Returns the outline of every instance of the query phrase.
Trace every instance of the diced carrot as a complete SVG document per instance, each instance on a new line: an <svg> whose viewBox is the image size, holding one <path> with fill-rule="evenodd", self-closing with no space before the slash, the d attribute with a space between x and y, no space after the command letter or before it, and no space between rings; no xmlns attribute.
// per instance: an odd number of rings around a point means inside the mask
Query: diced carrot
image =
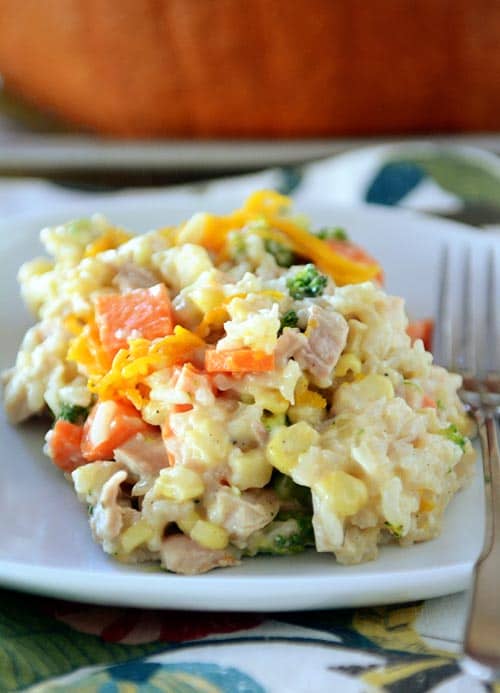
<svg viewBox="0 0 500 693"><path fill-rule="evenodd" d="M122 294L104 294L97 297L95 303L96 318L101 342L109 352L115 353L121 348L128 348L128 337L140 337L151 340L159 337L163 337L172 333L174 324L172 305L165 284L158 284L146 289L138 289Z"/></svg>
<svg viewBox="0 0 500 693"><path fill-rule="evenodd" d="M422 407L425 408L429 407L430 408L434 408L438 407L436 402L433 398L426 394L424 394L422 400Z"/></svg>
<svg viewBox="0 0 500 693"><path fill-rule="evenodd" d="M135 434L152 432L157 429L143 421L139 412L131 404L112 400L98 401L92 410L84 425L81 446L82 454L87 461L104 460L113 459L113 451Z"/></svg>
<svg viewBox="0 0 500 693"><path fill-rule="evenodd" d="M210 373L219 372L246 373L244 372L261 372L273 370L275 366L275 359L273 353L269 354L265 352L256 350L246 349L223 350L219 351L212 349L205 352L205 365L206 371Z"/></svg>
<svg viewBox="0 0 500 693"><path fill-rule="evenodd" d="M88 462L81 453L81 444L83 432L83 426L71 423L62 419L58 419L48 437L48 449L52 460L55 465L66 472L71 472L78 467Z"/></svg>
<svg viewBox="0 0 500 693"><path fill-rule="evenodd" d="M376 260L362 247L348 240L327 239L326 242L336 253L352 261L370 265L378 264ZM374 278L377 281L382 285L384 282L384 276L382 268Z"/></svg>
<svg viewBox="0 0 500 693"><path fill-rule="evenodd" d="M422 319L410 322L407 328L407 332L413 342L417 339L422 339L424 346L427 351L430 351L432 346L432 340L434 323L432 319Z"/></svg>
<svg viewBox="0 0 500 693"><path fill-rule="evenodd" d="M193 405L189 403L181 403L177 404L174 404L172 408L172 412L175 413L183 413L189 411L193 409Z"/></svg>

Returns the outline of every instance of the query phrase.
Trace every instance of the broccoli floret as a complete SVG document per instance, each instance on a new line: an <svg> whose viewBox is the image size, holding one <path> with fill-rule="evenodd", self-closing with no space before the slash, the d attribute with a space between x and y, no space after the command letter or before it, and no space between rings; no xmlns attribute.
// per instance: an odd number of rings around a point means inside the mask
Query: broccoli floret
<svg viewBox="0 0 500 693"><path fill-rule="evenodd" d="M288 419L285 413L275 414L265 411L264 412L261 419L263 424L267 431L271 431L275 427L283 425L289 425Z"/></svg>
<svg viewBox="0 0 500 693"><path fill-rule="evenodd" d="M280 519L275 520L262 530L254 533L249 539L247 551L249 555L253 556L259 553L266 554L281 555L294 554L299 553L314 545L314 535L312 523L312 517L309 515L298 515L284 520Z"/></svg>
<svg viewBox="0 0 500 693"><path fill-rule="evenodd" d="M295 255L291 248L273 239L265 239L265 250L273 256L277 264L282 267L290 267L295 261Z"/></svg>
<svg viewBox="0 0 500 693"><path fill-rule="evenodd" d="M297 327L298 323L298 317L296 312L292 310L288 310L282 317L280 321L280 326L279 330L278 335L281 335L285 327Z"/></svg>
<svg viewBox="0 0 500 693"><path fill-rule="evenodd" d="M231 238L231 249L233 256L237 258L245 255L246 251L246 243L245 239L241 233L237 233L239 234L235 234L233 238Z"/></svg>
<svg viewBox="0 0 500 693"><path fill-rule="evenodd" d="M467 439L459 432L455 424L451 424L445 429L441 431L440 430L440 434L445 436L449 440L457 445L465 452L465 448Z"/></svg>
<svg viewBox="0 0 500 693"><path fill-rule="evenodd" d="M80 219L75 219L67 223L65 226L67 233L75 235L86 234L92 234L94 230L93 228L91 219L87 218L78 218Z"/></svg>
<svg viewBox="0 0 500 693"><path fill-rule="evenodd" d="M388 530L394 537L399 538L402 536L403 532L403 525L394 525L386 521L384 524Z"/></svg>
<svg viewBox="0 0 500 693"><path fill-rule="evenodd" d="M292 298L297 299L302 299L306 297L317 297L322 295L326 286L328 281L326 276L320 273L313 264L307 264L294 275L287 280L287 287Z"/></svg>
<svg viewBox="0 0 500 693"><path fill-rule="evenodd" d="M295 501L305 508L312 508L311 492L308 487L297 484L288 476L279 472L275 471L273 475L273 482L272 480L273 489L280 501L284 504L290 501ZM288 519L282 510L280 513L280 519Z"/></svg>
<svg viewBox="0 0 500 693"><path fill-rule="evenodd" d="M349 239L347 232L343 228L337 227L326 227L321 229L316 233L317 237L323 240L330 240L330 239L342 241L348 241Z"/></svg>
<svg viewBox="0 0 500 693"><path fill-rule="evenodd" d="M57 418L65 420L71 423L80 424L84 422L88 416L89 412L89 408L76 405L72 405L68 403L62 403L59 413Z"/></svg>

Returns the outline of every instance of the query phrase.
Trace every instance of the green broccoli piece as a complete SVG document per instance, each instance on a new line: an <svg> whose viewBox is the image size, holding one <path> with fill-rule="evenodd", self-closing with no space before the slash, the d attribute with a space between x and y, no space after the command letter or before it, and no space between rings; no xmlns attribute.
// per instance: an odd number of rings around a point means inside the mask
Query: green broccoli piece
<svg viewBox="0 0 500 693"><path fill-rule="evenodd" d="M281 425L289 425L287 417L285 413L278 414L274 414L270 412L264 411L261 419L264 426L269 432L274 428Z"/></svg>
<svg viewBox="0 0 500 693"><path fill-rule="evenodd" d="M293 276L287 279L287 287L292 298L297 299L302 299L306 297L318 297L322 295L326 286L328 281L327 277L319 272L313 264L307 264Z"/></svg>
<svg viewBox="0 0 500 693"><path fill-rule="evenodd" d="M274 257L277 264L282 267L289 267L294 264L296 257L292 249L277 241L272 239L266 239L264 243L266 252L270 253Z"/></svg>
<svg viewBox="0 0 500 693"><path fill-rule="evenodd" d="M78 218L80 219L75 219L69 222L65 225L65 229L67 233L76 235L92 233L94 231L91 219L87 218Z"/></svg>
<svg viewBox="0 0 500 693"><path fill-rule="evenodd" d="M348 241L349 239L347 232L343 228L337 227L326 227L321 229L316 233L317 237L323 240L331 240Z"/></svg>
<svg viewBox="0 0 500 693"><path fill-rule="evenodd" d="M308 487L297 484L288 476L279 472L275 471L273 475L272 485L275 493L283 505L290 502L295 502L308 509L312 507L311 491ZM280 511L280 519L288 519L284 513L286 511Z"/></svg>
<svg viewBox="0 0 500 693"><path fill-rule="evenodd" d="M76 405L72 405L68 403L62 403L60 409L59 413L57 418L65 420L71 423L81 424L85 421L88 416L89 412L89 408Z"/></svg>
<svg viewBox="0 0 500 693"><path fill-rule="evenodd" d="M388 530L394 537L399 538L403 535L403 525L394 525L386 521L384 524Z"/></svg>
<svg viewBox="0 0 500 693"><path fill-rule="evenodd" d="M284 520L280 519L274 520L266 527L250 536L246 553L251 556L258 554L286 555L299 553L314 545L314 533L312 523L312 517L309 515L297 515Z"/></svg>
<svg viewBox="0 0 500 693"><path fill-rule="evenodd" d="M238 233L240 234L235 234L231 241L231 248L233 255L237 258L245 255L246 251L246 243L245 239L242 234Z"/></svg>
<svg viewBox="0 0 500 693"><path fill-rule="evenodd" d="M440 434L445 436L449 440L457 445L465 452L465 448L467 440L458 430L456 424L451 424L446 428L439 432Z"/></svg>
<svg viewBox="0 0 500 693"><path fill-rule="evenodd" d="M296 312L292 310L288 310L282 317L280 321L280 327L277 335L281 335L285 327L297 327L298 323L298 317Z"/></svg>

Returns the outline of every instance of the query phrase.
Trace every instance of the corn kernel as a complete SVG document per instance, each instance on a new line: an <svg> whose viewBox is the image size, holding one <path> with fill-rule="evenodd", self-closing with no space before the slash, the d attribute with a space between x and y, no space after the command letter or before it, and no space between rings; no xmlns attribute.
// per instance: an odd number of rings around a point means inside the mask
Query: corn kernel
<svg viewBox="0 0 500 693"><path fill-rule="evenodd" d="M357 374L361 372L362 367L360 359L352 353L347 353L341 355L335 367L334 374L337 377L344 377L350 370L353 374Z"/></svg>
<svg viewBox="0 0 500 693"><path fill-rule="evenodd" d="M191 511L181 518L177 519L176 523L180 530L185 534L189 535L196 523L196 522L200 520L200 516L195 510L191 510Z"/></svg>
<svg viewBox="0 0 500 693"><path fill-rule="evenodd" d="M296 393L295 400L296 405L311 407L322 409L326 408L327 403L325 398L318 393L314 391L306 389L305 391L300 391Z"/></svg>
<svg viewBox="0 0 500 693"><path fill-rule="evenodd" d="M428 512L432 511L435 507L435 503L432 497L429 497L429 495L421 495L418 511L421 512Z"/></svg>
<svg viewBox="0 0 500 693"><path fill-rule="evenodd" d="M218 286L206 285L195 286L188 290L190 299L204 314L218 308L224 308L223 304L225 297L223 290ZM228 316L227 311L224 311L226 316ZM227 321L228 317L225 318Z"/></svg>
<svg viewBox="0 0 500 693"><path fill-rule="evenodd" d="M319 434L314 429L305 422L301 421L291 426L281 426L275 429L272 434L267 446L266 453L267 458L271 465L283 473L289 474L296 465L300 455L305 452L319 440Z"/></svg>
<svg viewBox="0 0 500 693"><path fill-rule="evenodd" d="M142 544L146 543L153 536L154 532L153 528L149 525L145 519L140 519L134 524L127 528L122 534L120 538L121 546L126 555Z"/></svg>
<svg viewBox="0 0 500 693"><path fill-rule="evenodd" d="M320 408L313 406L299 405L297 406L291 406L287 412L287 416L292 423L296 423L300 421L304 421L316 427L320 422L324 420L326 416L326 412L324 408Z"/></svg>
<svg viewBox="0 0 500 693"><path fill-rule="evenodd" d="M72 472L73 483L78 494L86 495L90 502L92 497L99 493L105 482L117 471L117 467L116 463L108 461L97 461L86 464L79 467Z"/></svg>
<svg viewBox="0 0 500 693"><path fill-rule="evenodd" d="M273 468L267 459L263 450L258 448L244 452L236 448L232 453L229 459L230 472L229 479L231 484L241 490L245 490L249 488L262 488L268 484L271 478Z"/></svg>
<svg viewBox="0 0 500 693"><path fill-rule="evenodd" d="M207 418L206 415L200 414L198 417L192 416L193 427L185 436L184 441L187 456L191 456L199 462L207 467L212 467L225 461L231 450L231 443L225 427L222 422Z"/></svg>
<svg viewBox="0 0 500 693"><path fill-rule="evenodd" d="M389 378L385 376L376 374L371 374L364 376L358 373L357 377L362 379L349 383L345 382L339 387L335 393L333 402L335 411L338 412L344 409L352 409L359 410L380 399L390 399L394 397L394 388Z"/></svg>
<svg viewBox="0 0 500 693"><path fill-rule="evenodd" d="M202 546L209 549L218 550L226 548L229 542L229 537L228 533L224 528L205 520L198 520L195 524L190 533L192 539Z"/></svg>
<svg viewBox="0 0 500 693"><path fill-rule="evenodd" d="M308 383L309 385L307 378L303 375L301 375L297 380L295 388L295 398L299 397L308 390Z"/></svg>
<svg viewBox="0 0 500 693"><path fill-rule="evenodd" d="M358 384L364 394L372 400L383 398L390 399L394 397L394 389L391 380L384 375L372 374L367 376Z"/></svg>
<svg viewBox="0 0 500 693"><path fill-rule="evenodd" d="M254 392L255 403L264 409L273 413L274 414L278 414L285 413L289 407L289 403L278 390L274 390L269 388L260 388Z"/></svg>
<svg viewBox="0 0 500 693"><path fill-rule="evenodd" d="M161 470L158 478L154 485L155 495L160 498L181 502L197 498L203 494L204 490L204 484L199 474L189 468L178 465L174 467L169 467Z"/></svg>
<svg viewBox="0 0 500 693"><path fill-rule="evenodd" d="M184 223L178 230L177 244L181 245L186 243L201 244L204 236L207 222L207 215L202 212L195 214Z"/></svg>
<svg viewBox="0 0 500 693"><path fill-rule="evenodd" d="M344 517L352 515L358 512L367 501L368 494L366 486L362 481L351 475L341 470L336 470L325 475L317 482L313 486L313 492L318 494L321 498L337 516Z"/></svg>

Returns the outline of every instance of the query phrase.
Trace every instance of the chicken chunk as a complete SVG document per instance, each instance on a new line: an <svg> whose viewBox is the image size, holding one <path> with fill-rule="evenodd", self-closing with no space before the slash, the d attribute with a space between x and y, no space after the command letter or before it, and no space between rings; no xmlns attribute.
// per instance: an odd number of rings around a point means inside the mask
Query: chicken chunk
<svg viewBox="0 0 500 693"><path fill-rule="evenodd" d="M283 335L279 338L276 353L276 360L279 366L283 366L289 358L295 359L302 369L310 374L312 383L319 387L327 387L331 385L332 381L333 370L346 344L348 331L348 325L344 317L336 311L312 304L308 311L308 319L306 332L302 333L295 329L285 329Z"/></svg>
<svg viewBox="0 0 500 693"><path fill-rule="evenodd" d="M104 484L101 491L98 502L94 508L90 523L95 539L102 544L105 551L108 544L118 537L122 528L122 508L119 503L118 499L120 492L120 486L127 478L127 471L121 470L112 475Z"/></svg>
<svg viewBox="0 0 500 693"><path fill-rule="evenodd" d="M160 281L158 275L146 268L141 267L132 262L126 262L119 269L113 280L113 284L122 292L135 289L152 287Z"/></svg>
<svg viewBox="0 0 500 693"><path fill-rule="evenodd" d="M188 537L182 534L176 534L166 537L161 546L160 552L162 565L168 570L177 573L188 575L193 575L203 573L218 567L225 567L237 565L239 562L234 553L227 549L219 550L215 550L204 548Z"/></svg>
<svg viewBox="0 0 500 693"><path fill-rule="evenodd" d="M122 445L114 450L114 456L116 461L124 465L131 473L134 477L141 478L145 477L156 476L162 468L167 467L169 463L165 446L160 432L148 434L139 433L131 437Z"/></svg>
<svg viewBox="0 0 500 693"><path fill-rule="evenodd" d="M238 495L229 488L223 487L218 490L207 504L207 515L210 521L225 528L228 532L231 539L237 542L245 539L254 532L264 527L273 520L279 509L279 502L274 493L268 490L256 490L246 491Z"/></svg>

